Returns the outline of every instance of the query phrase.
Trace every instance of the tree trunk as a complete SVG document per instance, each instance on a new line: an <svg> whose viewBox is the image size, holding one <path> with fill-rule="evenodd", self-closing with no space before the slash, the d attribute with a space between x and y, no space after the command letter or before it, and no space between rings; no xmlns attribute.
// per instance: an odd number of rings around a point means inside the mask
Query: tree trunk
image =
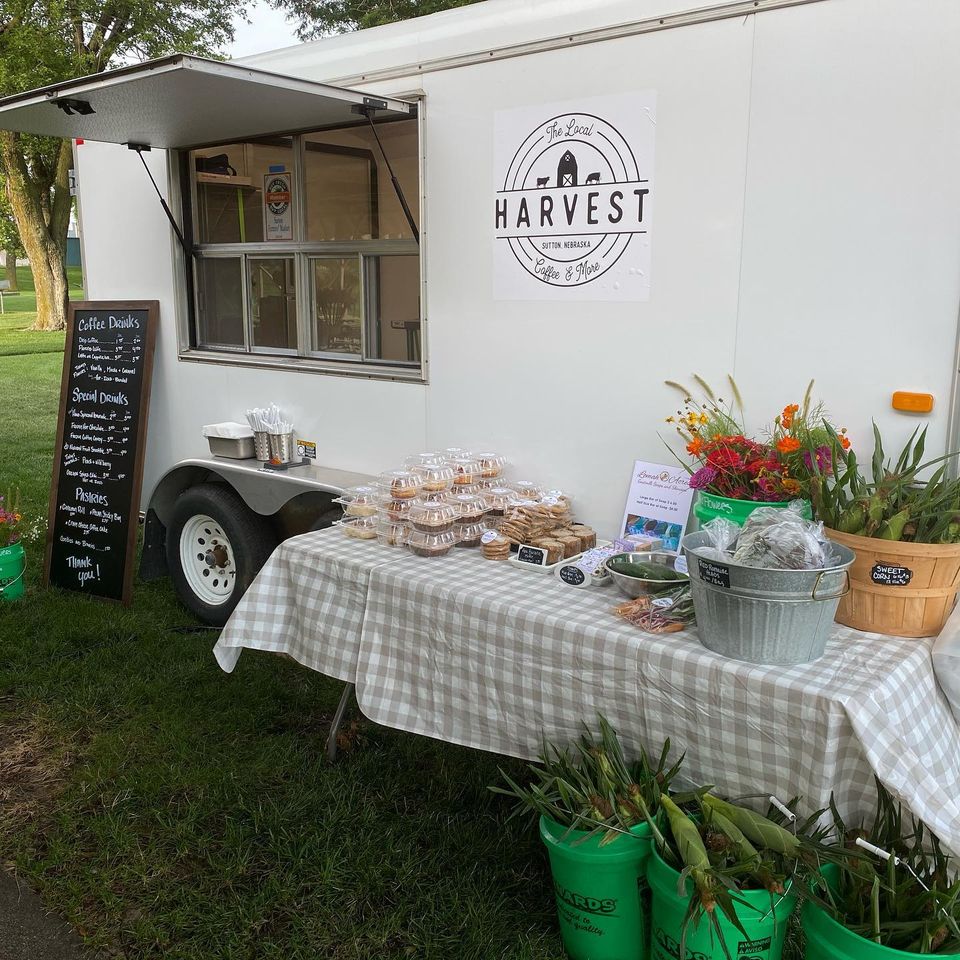
<svg viewBox="0 0 960 960"><path fill-rule="evenodd" d="M17 258L16 251L12 250L5 250L6 266L5 270L6 278L10 284L10 291L15 292L19 291L19 287L16 270L16 264Z"/></svg>
<svg viewBox="0 0 960 960"><path fill-rule="evenodd" d="M71 141L62 141L56 155L53 179L49 186L38 184L27 163L17 135L0 131L0 154L8 187L10 203L23 245L32 267L37 299L37 318L33 329L49 331L65 329L68 288L65 262L67 230L69 225L70 203L68 174L72 156Z"/></svg>

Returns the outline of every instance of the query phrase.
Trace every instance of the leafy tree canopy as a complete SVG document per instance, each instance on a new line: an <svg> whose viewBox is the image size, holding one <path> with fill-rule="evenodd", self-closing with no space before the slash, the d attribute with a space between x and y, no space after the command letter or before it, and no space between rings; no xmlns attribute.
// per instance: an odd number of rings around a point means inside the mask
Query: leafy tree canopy
<svg viewBox="0 0 960 960"><path fill-rule="evenodd" d="M298 22L297 35L302 40L313 39L333 33L339 33L381 25L434 13L451 8L468 5L478 0L270 0L272 7L287 11Z"/></svg>

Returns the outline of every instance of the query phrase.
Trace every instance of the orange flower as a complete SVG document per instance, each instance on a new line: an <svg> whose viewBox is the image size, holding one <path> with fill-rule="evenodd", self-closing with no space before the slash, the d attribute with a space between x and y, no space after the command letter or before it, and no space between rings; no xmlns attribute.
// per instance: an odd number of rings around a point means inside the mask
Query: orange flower
<svg viewBox="0 0 960 960"><path fill-rule="evenodd" d="M781 416L781 424L783 428L788 430L791 428L794 417L799 410L799 404L790 404L785 407Z"/></svg>
<svg viewBox="0 0 960 960"><path fill-rule="evenodd" d="M702 436L695 436L691 442L687 445L686 449L689 454L693 456L700 456L704 447L704 442Z"/></svg>
<svg viewBox="0 0 960 960"><path fill-rule="evenodd" d="M781 486L785 492L791 495L795 495L799 494L801 490L801 486L800 482L793 478L783 479Z"/></svg>
<svg viewBox="0 0 960 960"><path fill-rule="evenodd" d="M840 434L838 437L840 444L844 450L849 449L851 445L851 441L844 434Z"/></svg>
<svg viewBox="0 0 960 960"><path fill-rule="evenodd" d="M794 452L800 448L800 441L793 437L786 436L788 437L782 437L776 444L778 451L785 454Z"/></svg>

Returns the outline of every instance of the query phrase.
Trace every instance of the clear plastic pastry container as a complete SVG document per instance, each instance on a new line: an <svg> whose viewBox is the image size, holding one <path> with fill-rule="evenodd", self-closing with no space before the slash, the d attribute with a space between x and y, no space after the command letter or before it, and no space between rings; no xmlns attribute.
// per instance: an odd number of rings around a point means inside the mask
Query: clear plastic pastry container
<svg viewBox="0 0 960 960"><path fill-rule="evenodd" d="M483 522L459 523L455 529L458 539L456 546L468 548L480 546L483 534L489 529Z"/></svg>
<svg viewBox="0 0 960 960"><path fill-rule="evenodd" d="M506 461L504 457L492 452L480 452L473 454L473 458L479 463L481 479L494 479L502 476Z"/></svg>
<svg viewBox="0 0 960 960"><path fill-rule="evenodd" d="M517 480L510 485L515 492L518 498L522 500L539 500L543 495L543 490L537 483L527 480Z"/></svg>
<svg viewBox="0 0 960 960"><path fill-rule="evenodd" d="M485 502L489 516L496 517L502 517L505 512L512 504L516 497L515 491L509 487L501 485L484 489L481 494Z"/></svg>
<svg viewBox="0 0 960 960"><path fill-rule="evenodd" d="M479 464L475 459L468 457L454 458L447 460L447 465L453 469L454 473L454 486L472 485L478 483L480 479L480 468Z"/></svg>
<svg viewBox="0 0 960 960"><path fill-rule="evenodd" d="M457 534L452 530L436 533L429 533L421 530L411 529L407 537L407 547L415 555L425 557L438 557L447 554L457 542Z"/></svg>
<svg viewBox="0 0 960 960"><path fill-rule="evenodd" d="M404 459L404 467L414 470L419 466L431 464L442 463L445 458L443 453L434 451L414 454Z"/></svg>
<svg viewBox="0 0 960 960"><path fill-rule="evenodd" d="M444 460L470 458L471 454L469 450L465 448L453 446L444 449L440 451L440 455Z"/></svg>
<svg viewBox="0 0 960 960"><path fill-rule="evenodd" d="M379 518L394 522L403 522L408 518L410 510L413 504L413 500L395 500L385 496L380 502L378 506L378 514Z"/></svg>
<svg viewBox="0 0 960 960"><path fill-rule="evenodd" d="M454 470L449 464L433 462L435 463L422 464L411 468L421 481L421 492L426 493L442 492L447 490L454 484Z"/></svg>
<svg viewBox="0 0 960 960"><path fill-rule="evenodd" d="M377 519L373 516L365 516L363 517L354 517L340 521L339 524L341 531L348 537L359 540L371 540L376 539L378 534L377 527Z"/></svg>
<svg viewBox="0 0 960 960"><path fill-rule="evenodd" d="M391 546L401 546L405 545L409 531L408 525L404 522L397 522L381 517L378 521L376 527L376 534L378 542L384 545Z"/></svg>
<svg viewBox="0 0 960 960"><path fill-rule="evenodd" d="M374 516L377 512L379 497L379 492L377 487L370 485L362 485L346 489L342 494L333 501L342 505L345 516L354 517Z"/></svg>
<svg viewBox="0 0 960 960"><path fill-rule="evenodd" d="M429 533L439 533L452 530L455 523L458 519L458 512L455 506L445 501L425 501L412 504L409 512L408 519L414 530Z"/></svg>
<svg viewBox="0 0 960 960"><path fill-rule="evenodd" d="M418 495L421 485L420 477L409 468L384 472L380 475L378 483L380 489L383 494L393 499L413 499Z"/></svg>
<svg viewBox="0 0 960 960"><path fill-rule="evenodd" d="M465 524L479 523L485 517L487 510L486 502L482 496L478 494L455 492L448 497L446 502L456 509L458 522Z"/></svg>

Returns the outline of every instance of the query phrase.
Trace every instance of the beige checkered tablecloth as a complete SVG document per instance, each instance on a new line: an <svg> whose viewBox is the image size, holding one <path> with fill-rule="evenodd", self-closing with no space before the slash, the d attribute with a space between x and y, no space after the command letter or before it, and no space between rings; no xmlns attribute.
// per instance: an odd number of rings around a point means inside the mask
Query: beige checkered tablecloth
<svg viewBox="0 0 960 960"><path fill-rule="evenodd" d="M874 773L955 850L960 850L960 729L933 675L929 641L880 638L837 627L824 657L816 663L788 668L755 666L717 656L687 633L653 636L618 620L611 611L618 598L611 589L575 589L542 574L484 560L476 551L456 550L443 559L422 559L392 548L349 541L336 529L289 540L277 550L239 605L215 648L220 665L231 670L241 647L284 651L308 667L356 684L359 707L368 718L388 726L486 750L533 759L543 738L562 745L578 736L581 722L603 711L627 742L658 750L666 736L686 752L685 775L735 796L769 791L785 799L801 794L809 808L824 806L834 790L842 813L871 811Z"/></svg>

